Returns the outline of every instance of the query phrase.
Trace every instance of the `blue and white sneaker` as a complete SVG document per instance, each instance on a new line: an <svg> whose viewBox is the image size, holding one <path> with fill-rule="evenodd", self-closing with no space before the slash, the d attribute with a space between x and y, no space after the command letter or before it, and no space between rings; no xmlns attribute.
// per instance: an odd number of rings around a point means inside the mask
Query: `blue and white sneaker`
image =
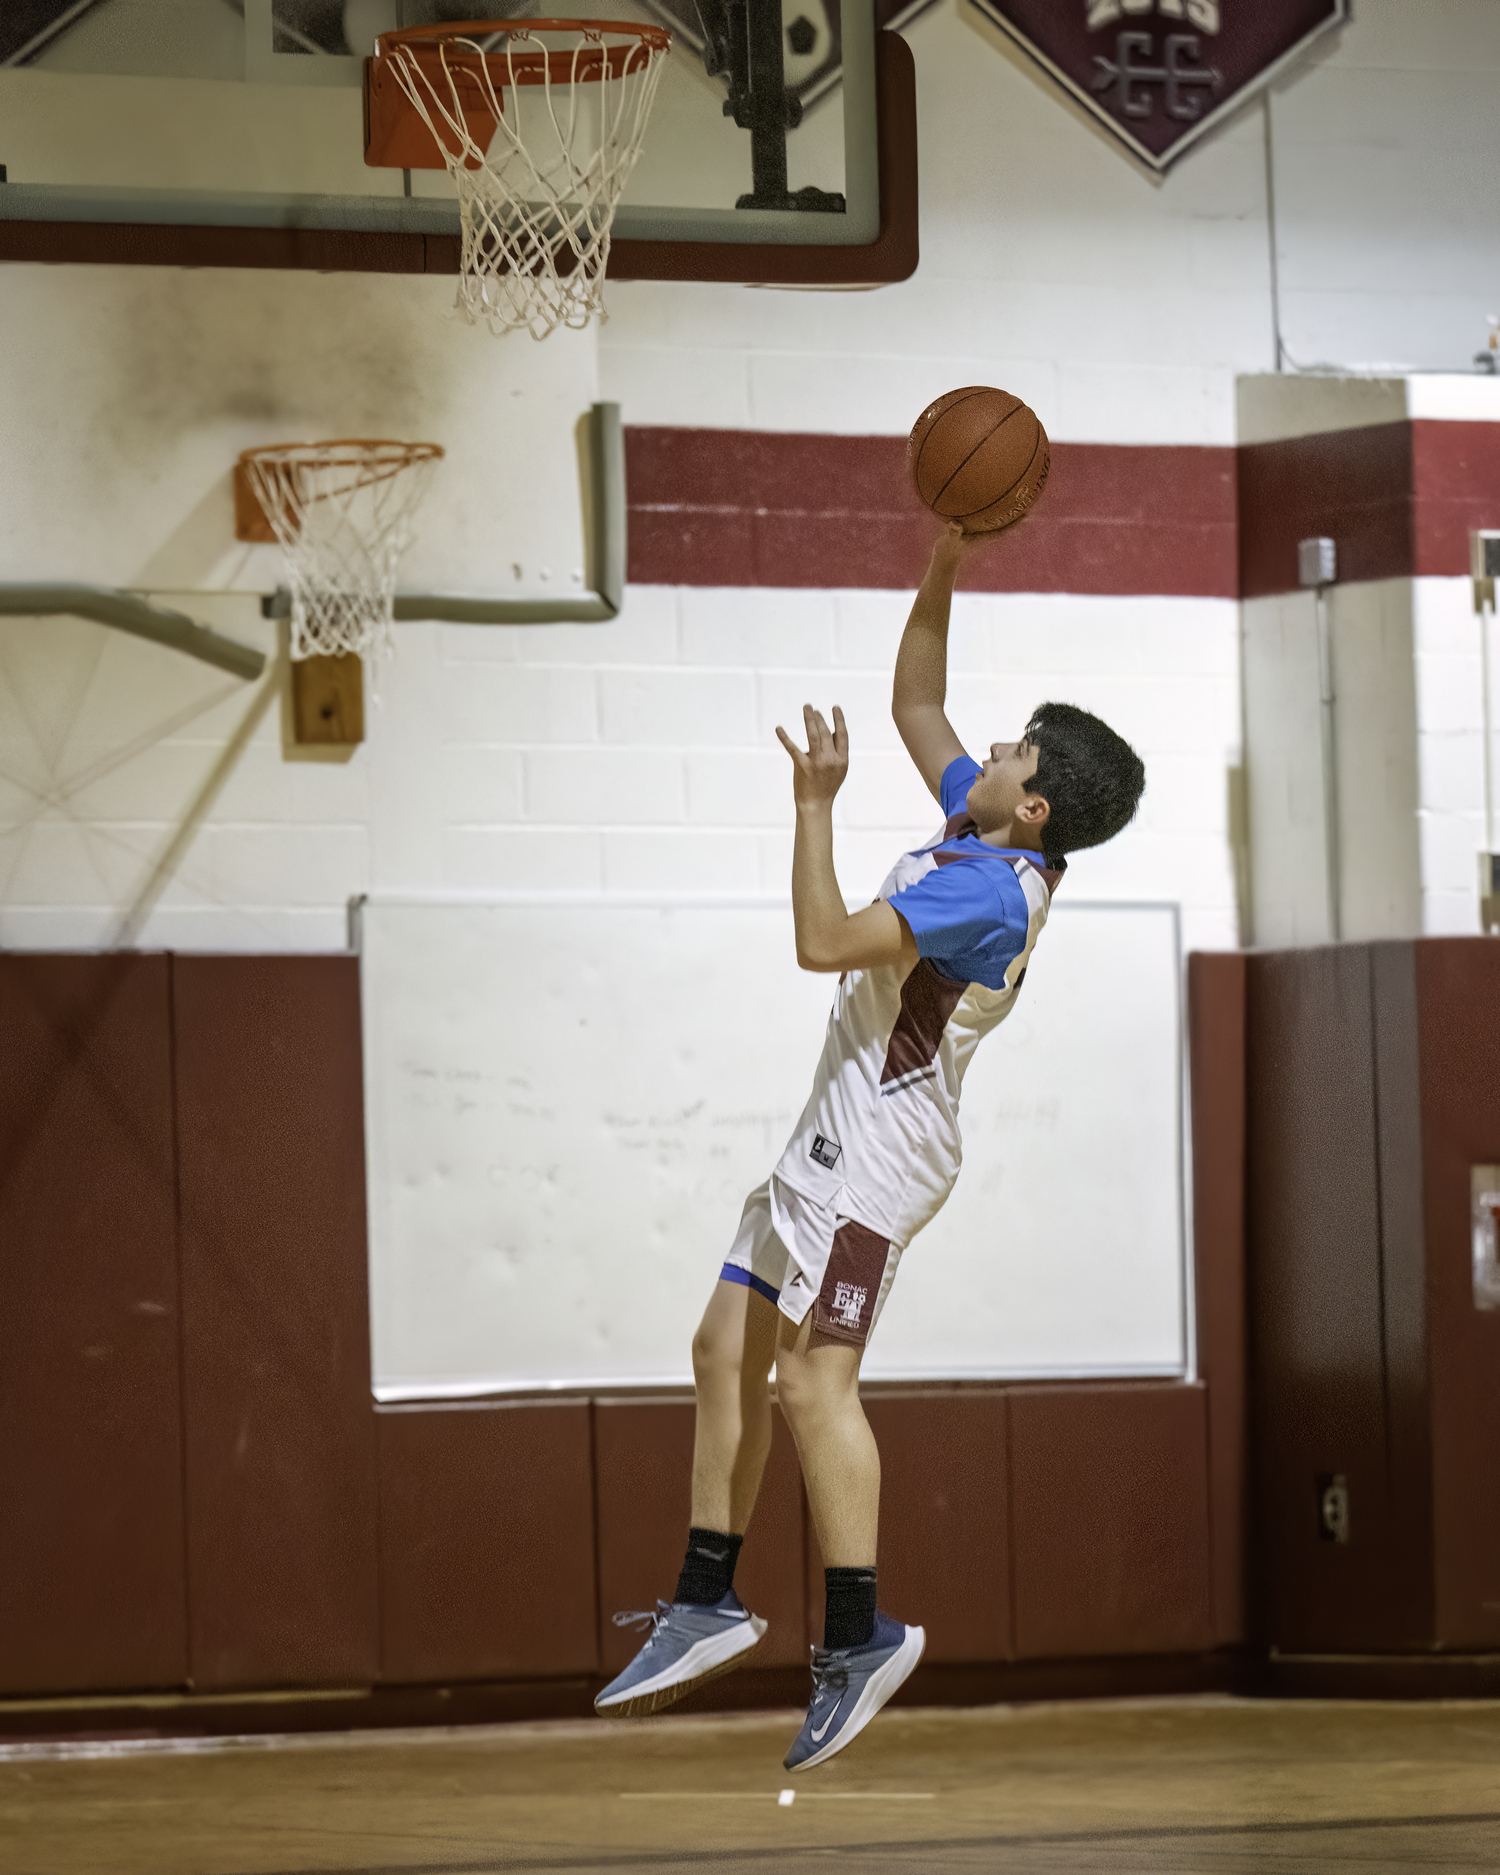
<svg viewBox="0 0 1500 1875"><path fill-rule="evenodd" d="M613 1622L620 1627L650 1621L653 1631L629 1665L595 1698L595 1710L607 1717L645 1717L677 1701L694 1688L738 1666L767 1631L767 1620L749 1613L731 1590L718 1604L707 1606L658 1602L655 1612L616 1614Z"/></svg>
<svg viewBox="0 0 1500 1875"><path fill-rule="evenodd" d="M784 1761L786 1770L807 1769L822 1763L852 1742L914 1670L926 1645L923 1628L907 1626L877 1611L872 1641L862 1647L836 1651L814 1648L812 1659L813 1690L807 1717Z"/></svg>

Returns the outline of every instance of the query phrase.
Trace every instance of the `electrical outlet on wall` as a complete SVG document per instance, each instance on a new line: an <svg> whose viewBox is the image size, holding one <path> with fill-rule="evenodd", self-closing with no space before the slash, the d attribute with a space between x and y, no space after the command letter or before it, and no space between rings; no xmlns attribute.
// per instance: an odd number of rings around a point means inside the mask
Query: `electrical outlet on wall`
<svg viewBox="0 0 1500 1875"><path fill-rule="evenodd" d="M1350 1540L1349 1496L1346 1476L1342 1474L1319 1474L1316 1479L1319 1536L1321 1540L1347 1544Z"/></svg>
<svg viewBox="0 0 1500 1875"><path fill-rule="evenodd" d="M1481 928L1485 933L1493 933L1500 929L1500 853L1482 852L1478 853Z"/></svg>
<svg viewBox="0 0 1500 1875"><path fill-rule="evenodd" d="M1483 1311L1500 1309L1500 1165L1471 1166L1471 1204L1474 1307Z"/></svg>

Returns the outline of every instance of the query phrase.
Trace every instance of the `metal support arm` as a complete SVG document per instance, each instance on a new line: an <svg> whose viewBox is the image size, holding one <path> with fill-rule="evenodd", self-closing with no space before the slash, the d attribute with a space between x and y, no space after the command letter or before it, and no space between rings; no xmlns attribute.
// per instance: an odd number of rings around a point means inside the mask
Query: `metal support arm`
<svg viewBox="0 0 1500 1875"><path fill-rule="evenodd" d="M66 583L0 584L0 614L18 616L70 615L89 619L179 651L249 681L258 678L266 667L265 655L258 650L222 636L184 614L156 606L133 594L111 588Z"/></svg>

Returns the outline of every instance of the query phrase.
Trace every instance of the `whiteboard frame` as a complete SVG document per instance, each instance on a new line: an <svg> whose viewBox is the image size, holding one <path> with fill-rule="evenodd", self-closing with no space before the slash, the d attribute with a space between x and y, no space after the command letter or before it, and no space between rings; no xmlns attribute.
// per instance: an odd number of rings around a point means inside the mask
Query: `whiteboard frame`
<svg viewBox="0 0 1500 1875"><path fill-rule="evenodd" d="M1019 1370L1013 1367L975 1369L907 1379L873 1377L862 1385L862 1393L902 1393L999 1385L1170 1380L1191 1384L1197 1380L1195 1246L1192 1233L1191 1170L1186 1146L1190 1093L1188 1066L1186 981L1183 967L1181 902L1147 899L1067 899L1057 908L1062 911L1165 911L1170 917L1177 991L1177 1088L1173 1148L1177 1235L1178 1300L1183 1358L1179 1363L1126 1363ZM790 911L790 895L672 893L663 891L606 893L595 890L490 893L471 891L361 893L348 899L348 949L361 958L365 907L602 908ZM536 1379L372 1384L373 1401L383 1410L406 1410L542 1399L610 1397L692 1398L693 1383L676 1374L622 1381L614 1377L577 1377L551 1382ZM367 1209L371 1203L372 1158L366 1154ZM862 902L846 901L852 913Z"/></svg>

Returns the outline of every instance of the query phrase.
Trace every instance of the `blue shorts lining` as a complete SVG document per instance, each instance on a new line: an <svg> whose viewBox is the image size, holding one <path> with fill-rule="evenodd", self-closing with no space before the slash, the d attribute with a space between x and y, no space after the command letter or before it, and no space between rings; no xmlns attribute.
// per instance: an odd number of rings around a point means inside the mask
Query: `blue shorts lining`
<svg viewBox="0 0 1500 1875"><path fill-rule="evenodd" d="M750 1288L773 1304L778 1303L780 1290L740 1266L725 1262L721 1272L721 1279Z"/></svg>

